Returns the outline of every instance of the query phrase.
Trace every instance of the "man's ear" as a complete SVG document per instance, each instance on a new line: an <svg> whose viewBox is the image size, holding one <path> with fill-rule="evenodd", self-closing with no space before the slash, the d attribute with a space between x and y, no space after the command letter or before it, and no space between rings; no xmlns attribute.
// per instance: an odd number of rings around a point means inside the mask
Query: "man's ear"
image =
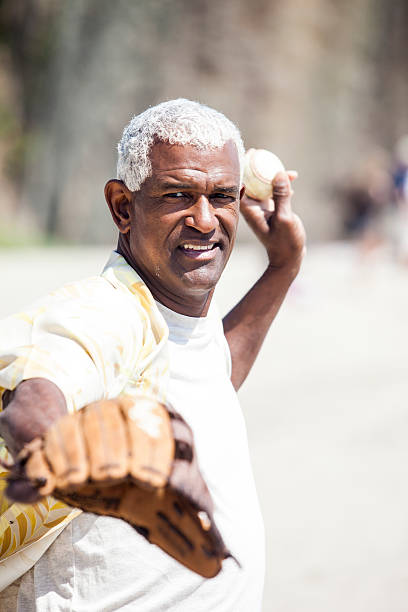
<svg viewBox="0 0 408 612"><path fill-rule="evenodd" d="M121 180L111 179L106 183L104 191L106 200L110 210L113 219L121 234L125 234L129 232L130 228L130 208L132 205L132 193Z"/></svg>
<svg viewBox="0 0 408 612"><path fill-rule="evenodd" d="M239 198L241 201L245 193L245 185L243 185L240 190L240 194Z"/></svg>

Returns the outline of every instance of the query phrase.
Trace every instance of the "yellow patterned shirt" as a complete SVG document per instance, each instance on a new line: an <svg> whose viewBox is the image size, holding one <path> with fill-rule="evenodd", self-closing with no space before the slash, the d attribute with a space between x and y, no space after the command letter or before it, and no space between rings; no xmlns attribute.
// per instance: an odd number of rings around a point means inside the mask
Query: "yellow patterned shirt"
<svg viewBox="0 0 408 612"><path fill-rule="evenodd" d="M113 252L101 276L89 278L63 287L35 303L25 310L0 321L0 409L2 405L1 397L6 389L12 390L23 380L35 377L48 378L63 391L70 413L91 402L124 394L131 395L152 395L164 401L168 382L167 326L149 290L137 274L118 253ZM67 524L81 512L50 497L32 505L10 504L4 495L6 471L0 472L0 590L30 568ZM0 458L7 462L11 459L0 437Z"/></svg>

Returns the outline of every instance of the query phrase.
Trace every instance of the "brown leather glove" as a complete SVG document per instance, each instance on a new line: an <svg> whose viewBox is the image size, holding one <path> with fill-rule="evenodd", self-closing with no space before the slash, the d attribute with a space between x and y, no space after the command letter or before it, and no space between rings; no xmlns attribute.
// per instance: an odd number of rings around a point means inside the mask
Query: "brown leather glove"
<svg viewBox="0 0 408 612"><path fill-rule="evenodd" d="M205 577L213 577L220 571L223 559L230 555L213 520L213 505L208 489L198 469L191 430L184 420L170 408L149 398L120 398L92 403L76 413L63 416L43 435L25 445L9 475L6 495L13 501L33 502L46 495L52 495L68 504L93 513L121 518L129 523L150 542L157 545L187 567Z"/></svg>

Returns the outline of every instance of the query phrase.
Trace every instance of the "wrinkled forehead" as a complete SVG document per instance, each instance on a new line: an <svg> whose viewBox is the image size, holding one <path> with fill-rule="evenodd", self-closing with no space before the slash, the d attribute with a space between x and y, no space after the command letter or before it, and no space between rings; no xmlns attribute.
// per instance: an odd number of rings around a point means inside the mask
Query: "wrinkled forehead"
<svg viewBox="0 0 408 612"><path fill-rule="evenodd" d="M209 176L228 176L230 180L236 180L239 184L240 174L240 162L237 147L233 141L227 141L221 148L203 148L192 145L171 144L167 142L155 142L152 146L149 155L152 168L152 178L167 175L165 174L190 173L203 173Z"/></svg>

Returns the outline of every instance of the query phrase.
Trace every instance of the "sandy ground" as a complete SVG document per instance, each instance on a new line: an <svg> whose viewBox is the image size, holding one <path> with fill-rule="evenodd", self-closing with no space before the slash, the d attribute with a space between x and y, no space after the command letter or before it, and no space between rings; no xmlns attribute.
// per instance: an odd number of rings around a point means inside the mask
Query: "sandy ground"
<svg viewBox="0 0 408 612"><path fill-rule="evenodd" d="M406 322L408 314L408 271L392 265L386 254L379 254L366 263L361 262L352 248L341 243L310 248L304 267L266 341L254 369L240 393L246 417L252 458L267 532L267 571L264 604L265 612L406 612L408 608L408 435L407 380L408 336ZM104 262L108 249L98 248L86 249L47 249L0 252L1 295L0 316L4 316L64 282L97 273ZM264 263L261 253L246 245L239 245L219 286L218 301L224 311L238 299L262 271Z"/></svg>

